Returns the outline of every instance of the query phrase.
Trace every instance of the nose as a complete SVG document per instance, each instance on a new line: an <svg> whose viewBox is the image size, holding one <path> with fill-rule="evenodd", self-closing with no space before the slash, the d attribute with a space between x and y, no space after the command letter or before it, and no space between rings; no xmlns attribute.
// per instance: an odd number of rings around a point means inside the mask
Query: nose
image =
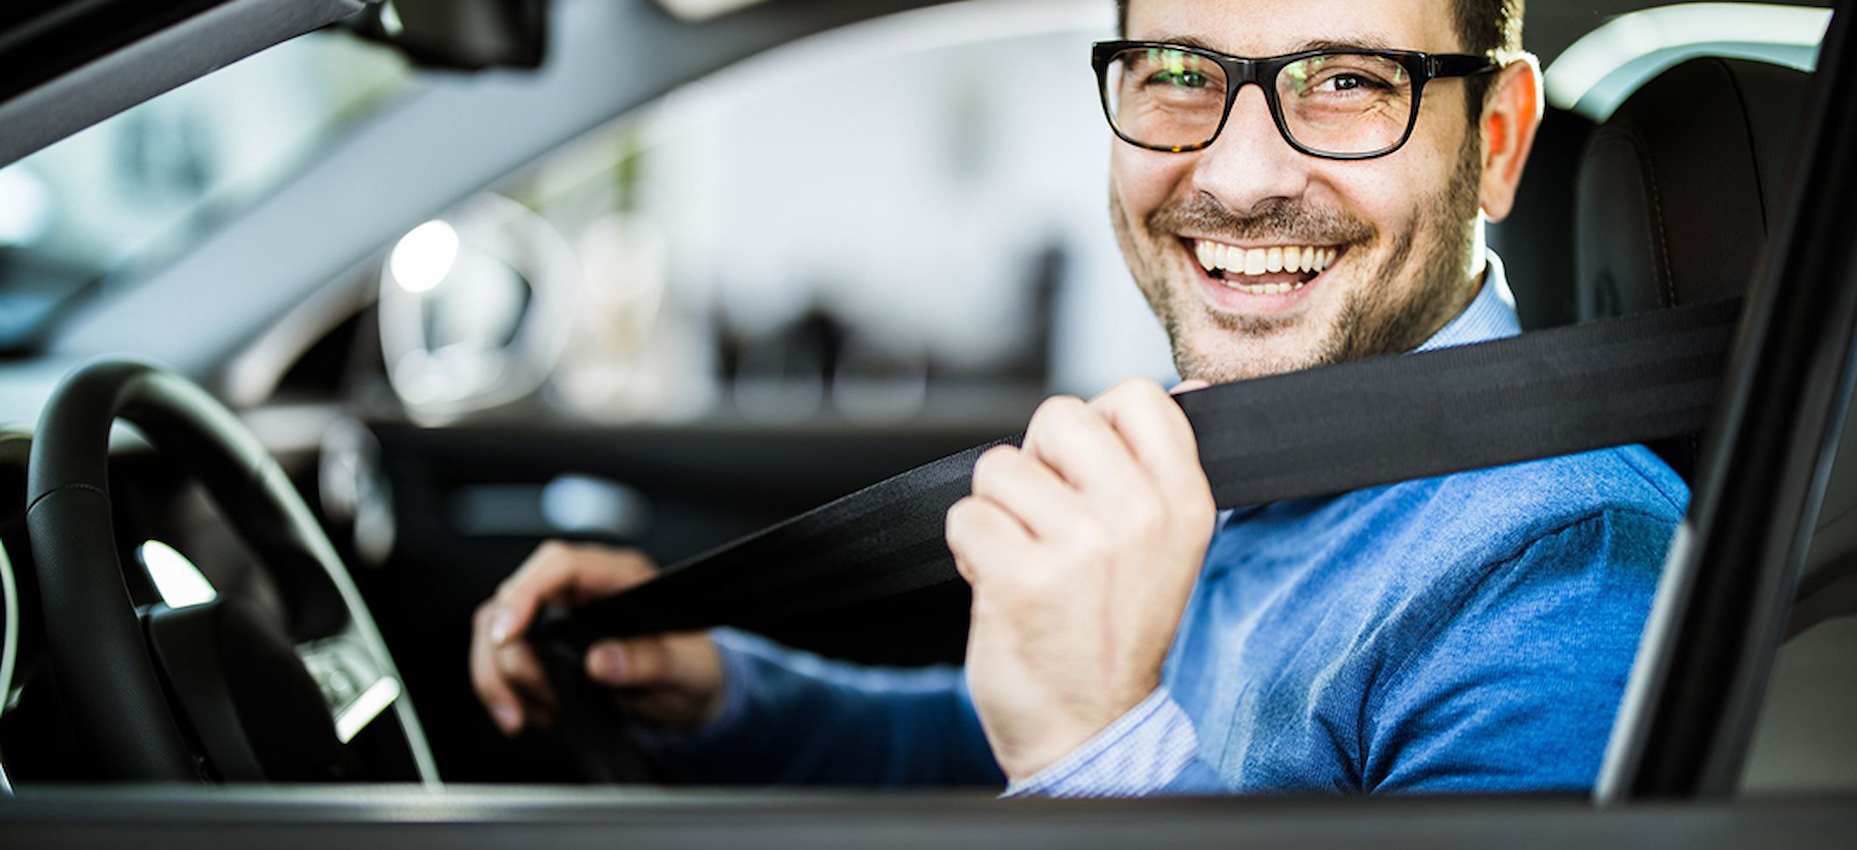
<svg viewBox="0 0 1857 850"><path fill-rule="evenodd" d="M1230 211L1243 215L1272 200L1299 197L1305 191L1309 179L1307 157L1291 147L1283 137L1273 120L1263 91L1256 86L1248 86L1239 93L1223 131L1211 147L1202 152L1195 166L1193 181L1195 189L1218 200Z"/></svg>

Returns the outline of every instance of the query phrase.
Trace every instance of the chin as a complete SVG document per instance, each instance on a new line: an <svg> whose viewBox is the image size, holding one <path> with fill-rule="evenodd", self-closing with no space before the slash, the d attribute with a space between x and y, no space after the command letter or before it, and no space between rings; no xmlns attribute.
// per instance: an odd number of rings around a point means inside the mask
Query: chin
<svg viewBox="0 0 1857 850"><path fill-rule="evenodd" d="M1321 364L1321 348L1316 342L1304 340L1294 329L1259 336L1208 328L1184 347L1176 349L1176 365L1183 379L1197 379L1219 384L1272 376L1303 370Z"/></svg>

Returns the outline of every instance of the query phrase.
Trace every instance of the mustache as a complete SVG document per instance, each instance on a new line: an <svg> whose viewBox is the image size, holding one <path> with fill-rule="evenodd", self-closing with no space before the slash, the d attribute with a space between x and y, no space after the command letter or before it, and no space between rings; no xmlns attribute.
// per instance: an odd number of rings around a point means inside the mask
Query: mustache
<svg viewBox="0 0 1857 850"><path fill-rule="evenodd" d="M1365 221L1340 211L1315 208L1291 199L1278 198L1264 202L1247 214L1237 214L1207 195L1197 194L1187 200L1171 202L1156 209L1147 216L1146 223L1150 233L1189 233L1199 236L1222 238L1235 242L1281 241L1286 243L1319 245L1364 242L1373 238L1378 231Z"/></svg>

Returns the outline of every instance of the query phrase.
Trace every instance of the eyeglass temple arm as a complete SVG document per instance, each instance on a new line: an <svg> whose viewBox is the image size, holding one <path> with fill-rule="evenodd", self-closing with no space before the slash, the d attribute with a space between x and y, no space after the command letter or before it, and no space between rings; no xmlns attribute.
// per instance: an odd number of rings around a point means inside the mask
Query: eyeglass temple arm
<svg viewBox="0 0 1857 850"><path fill-rule="evenodd" d="M1443 54L1428 56L1427 71L1429 77L1436 78L1464 77L1498 70L1501 66L1488 56L1463 54Z"/></svg>

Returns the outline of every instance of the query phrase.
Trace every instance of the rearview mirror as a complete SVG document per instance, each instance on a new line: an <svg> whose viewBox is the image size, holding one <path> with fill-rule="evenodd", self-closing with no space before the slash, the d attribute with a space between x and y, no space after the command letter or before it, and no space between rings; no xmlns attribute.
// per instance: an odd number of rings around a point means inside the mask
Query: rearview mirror
<svg viewBox="0 0 1857 850"><path fill-rule="evenodd" d="M546 54L548 0L388 0L375 4L352 20L351 26L360 36L398 48L419 66L474 71L497 67L540 68Z"/></svg>

